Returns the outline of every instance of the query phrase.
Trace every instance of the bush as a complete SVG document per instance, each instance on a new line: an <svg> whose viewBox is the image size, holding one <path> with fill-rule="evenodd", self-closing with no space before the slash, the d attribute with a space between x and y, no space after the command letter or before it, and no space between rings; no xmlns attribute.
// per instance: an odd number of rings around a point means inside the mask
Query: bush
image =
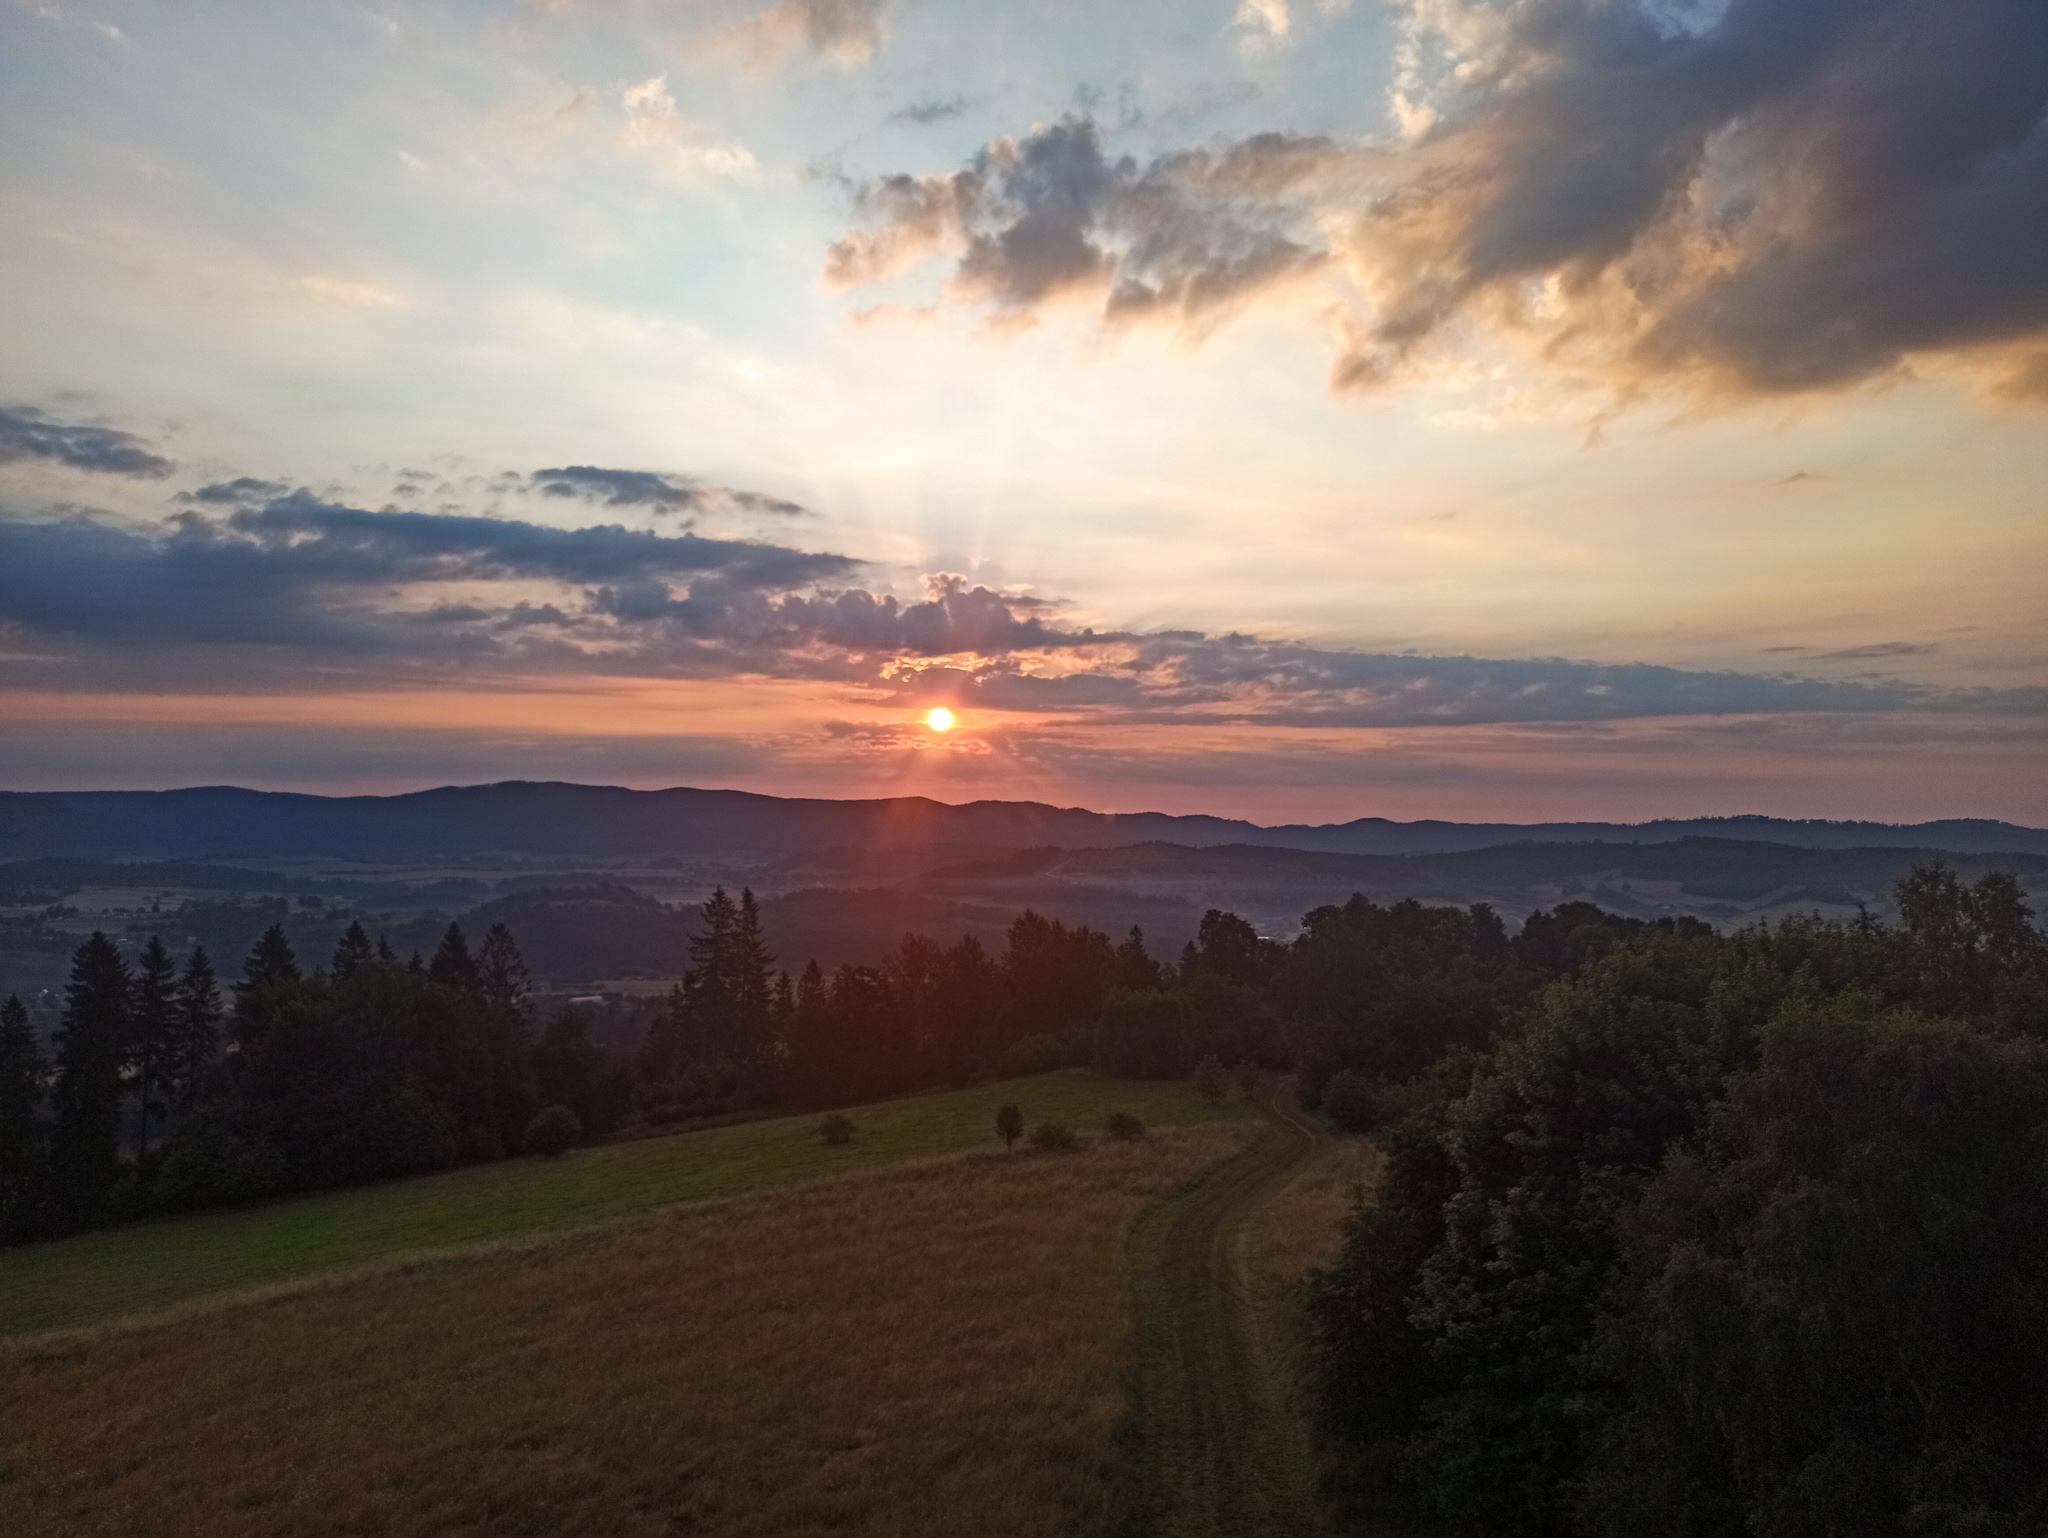
<svg viewBox="0 0 2048 1538"><path fill-rule="evenodd" d="M1007 1078L1026 1077L1087 1064L1090 1058L1091 1035L1085 1028L1070 1028L1058 1032L1030 1035L1015 1041L998 1058L996 1068L997 1076Z"/></svg>
<svg viewBox="0 0 2048 1538"><path fill-rule="evenodd" d="M1048 1120L1040 1123L1031 1133L1029 1140L1034 1148L1049 1151L1061 1151L1072 1150L1080 1146L1074 1132L1062 1124Z"/></svg>
<svg viewBox="0 0 2048 1538"><path fill-rule="evenodd" d="M1333 1075L1325 1086L1321 1109L1335 1127L1347 1133L1361 1133L1370 1129L1376 1119L1377 1097L1371 1083L1364 1075L1345 1069Z"/></svg>
<svg viewBox="0 0 2048 1538"><path fill-rule="evenodd" d="M1192 1076L1193 1087L1202 1098L1213 1104L1221 1102L1228 1093L1230 1082L1220 1063L1211 1055L1203 1058L1196 1068Z"/></svg>
<svg viewBox="0 0 2048 1538"><path fill-rule="evenodd" d="M1110 1138L1122 1141L1134 1140L1145 1136L1145 1126L1135 1115L1124 1111L1116 1111L1105 1120L1104 1131Z"/></svg>
<svg viewBox="0 0 2048 1538"><path fill-rule="evenodd" d="M1006 1149L1013 1145L1024 1133L1024 1120L1019 1106L1013 1103L1004 1105L997 1111L995 1125L998 1137L1004 1142Z"/></svg>
<svg viewBox="0 0 2048 1538"><path fill-rule="evenodd" d="M835 1113L824 1118L816 1129L816 1134L829 1146L843 1146L849 1144L857 1134L857 1127L849 1118L841 1114Z"/></svg>
<svg viewBox="0 0 2048 1538"><path fill-rule="evenodd" d="M553 1105L541 1109L528 1124L522 1137L522 1145L527 1152L550 1157L562 1155L582 1139L581 1123L574 1112L565 1106Z"/></svg>

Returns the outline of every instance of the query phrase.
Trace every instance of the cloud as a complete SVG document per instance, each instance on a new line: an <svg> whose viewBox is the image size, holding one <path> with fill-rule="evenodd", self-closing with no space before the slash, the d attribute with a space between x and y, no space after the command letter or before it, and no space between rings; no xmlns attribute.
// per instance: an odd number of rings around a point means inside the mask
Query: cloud
<svg viewBox="0 0 2048 1538"><path fill-rule="evenodd" d="M1200 325L1248 298L1314 271L1327 259L1277 215L1291 188L1319 171L1324 143L1264 136L1218 152L1190 152L1141 169L1133 158L1106 158L1097 125L1086 115L1072 113L1017 140L997 140L958 173L926 177L892 176L858 187L856 199L875 227L849 232L827 253L826 278L843 287L884 280L929 255L944 252L956 258L950 292L1013 313L1076 295L1097 296L1110 320L1163 315Z"/></svg>
<svg viewBox="0 0 2048 1538"><path fill-rule="evenodd" d="M805 53L842 68L859 65L871 58L883 42L883 15L888 0L785 0L725 33L719 42L723 48L741 55L752 69L776 68L793 54Z"/></svg>
<svg viewBox="0 0 2048 1538"><path fill-rule="evenodd" d="M101 426L63 421L34 407L0 407L0 464L28 460L42 460L81 470L148 478L162 477L176 467L173 461L155 452L144 440L128 432Z"/></svg>
<svg viewBox="0 0 2048 1538"><path fill-rule="evenodd" d="M968 103L963 95L940 99L929 99L909 104L890 113L884 121L888 123L906 122L925 126L959 117L967 111Z"/></svg>
<svg viewBox="0 0 2048 1538"><path fill-rule="evenodd" d="M1121 727L1338 729L1592 723L1658 718L1956 714L2048 721L2048 688L1954 689L1866 675L1849 680L1577 660L1359 653L1252 635L1088 627L1069 620L1057 603L938 572L912 600L861 583L865 563L845 554L604 524L569 529L500 517L356 507L255 477L202 485L163 524L142 528L84 516L36 519L0 515L0 632L18 643L0 667L49 687L136 687L143 676L228 688L258 676L292 679L293 689L388 680L591 675L828 681L857 699L906 709L936 704ZM674 476L573 466L502 479L509 485L604 506L688 508L741 493ZM1810 655L1807 661L1882 661L1926 655L1928 643L1894 641Z"/></svg>
<svg viewBox="0 0 2048 1538"><path fill-rule="evenodd" d="M628 150L647 157L660 171L686 184L709 178L749 181L760 173L754 155L742 144L702 140L695 126L681 115L667 85L665 74L624 88L619 99L626 118L622 141Z"/></svg>
<svg viewBox="0 0 2048 1538"><path fill-rule="evenodd" d="M933 254L953 260L952 297L1015 313L1086 292L1110 319L1187 320L1320 272L1337 281L1346 308L1332 382L1361 389L1399 377L1419 353L1475 326L1524 343L1534 356L1627 392L1665 386L1732 396L1840 389L1894 372L1918 355L1963 355L1991 362L1994 388L2015 398L2039 397L2048 329L2048 31L2048 7L2025 0L1733 0L1688 27L1656 0L1409 0L1391 112L1403 135L1385 143L1261 136L1137 163L1104 160L1092 121L1074 116L992 145L951 175L882 177L858 189L863 225L831 247L826 275L839 283L873 282ZM1276 7L1253 7L1270 33Z"/></svg>
<svg viewBox="0 0 2048 1538"><path fill-rule="evenodd" d="M528 481L533 490L545 496L576 498L600 505L616 507L644 506L667 512L731 511L803 517L807 509L788 500L700 481L692 477L651 472L600 468L592 466L569 466L535 471Z"/></svg>

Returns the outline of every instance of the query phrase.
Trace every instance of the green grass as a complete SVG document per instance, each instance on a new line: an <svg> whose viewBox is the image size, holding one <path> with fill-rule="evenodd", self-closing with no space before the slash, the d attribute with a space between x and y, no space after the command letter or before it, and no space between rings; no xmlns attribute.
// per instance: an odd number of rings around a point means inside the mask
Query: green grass
<svg viewBox="0 0 2048 1538"><path fill-rule="evenodd" d="M1251 1115L1241 1099L1211 1107L1185 1083L1132 1083L1071 1071L884 1102L847 1111L860 1132L846 1147L827 1147L813 1134L819 1115L780 1118L587 1149L557 1160L523 1158L425 1177L115 1228L0 1253L0 1336L83 1325L156 1310L206 1295L282 1282L419 1251L557 1230L618 1218L669 1203L754 1190L912 1157L999 1146L993 1130L995 1110L1006 1101L1018 1103L1030 1127L1047 1118L1090 1133L1114 1110L1128 1110L1150 1125L1173 1126Z"/></svg>

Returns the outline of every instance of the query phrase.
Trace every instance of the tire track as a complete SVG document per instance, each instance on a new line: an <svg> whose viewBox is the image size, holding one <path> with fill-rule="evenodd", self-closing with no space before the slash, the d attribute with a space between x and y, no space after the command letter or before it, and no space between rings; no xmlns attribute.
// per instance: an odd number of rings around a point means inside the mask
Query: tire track
<svg viewBox="0 0 2048 1538"><path fill-rule="evenodd" d="M1174 1538L1305 1538L1320 1531L1307 1450L1278 1404L1278 1389L1261 1370L1252 1337L1251 1302L1230 1258L1232 1236L1246 1215L1279 1190L1324 1139L1320 1130L1300 1113L1283 1087L1262 1092L1257 1103L1270 1124L1256 1143L1144 1218L1131 1236L1139 1354L1136 1426L1122 1531Z"/></svg>

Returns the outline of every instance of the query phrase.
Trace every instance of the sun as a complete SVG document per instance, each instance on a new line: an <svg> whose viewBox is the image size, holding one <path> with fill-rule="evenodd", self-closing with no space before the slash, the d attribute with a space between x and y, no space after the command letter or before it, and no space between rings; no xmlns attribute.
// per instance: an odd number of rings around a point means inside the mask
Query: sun
<svg viewBox="0 0 2048 1538"><path fill-rule="evenodd" d="M932 730L940 732L948 731L953 727L955 720L953 713L945 707L935 707L928 712L927 723Z"/></svg>

